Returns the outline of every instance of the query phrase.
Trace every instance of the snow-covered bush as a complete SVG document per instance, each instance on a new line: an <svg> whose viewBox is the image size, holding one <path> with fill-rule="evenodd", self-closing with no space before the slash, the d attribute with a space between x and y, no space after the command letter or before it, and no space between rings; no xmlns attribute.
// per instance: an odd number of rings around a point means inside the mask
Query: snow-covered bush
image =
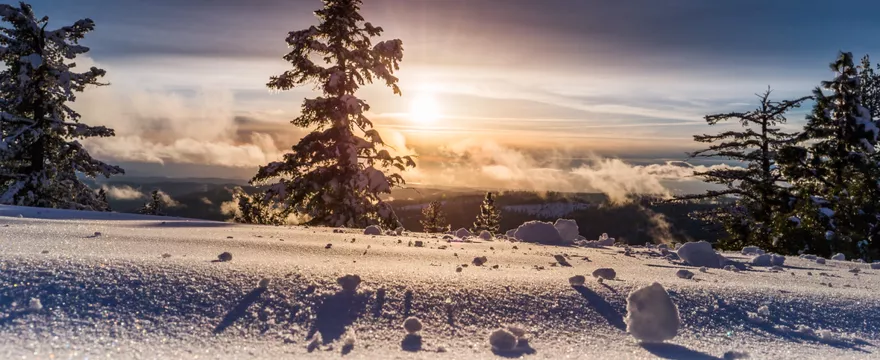
<svg viewBox="0 0 880 360"><path fill-rule="evenodd" d="M565 243L554 226L550 222L531 221L525 223L518 227L514 235L519 241L555 245L559 245Z"/></svg>
<svg viewBox="0 0 880 360"><path fill-rule="evenodd" d="M675 338L680 324L680 319L678 309L665 289L658 282L631 292L627 299L627 315L625 319L627 326L627 332L637 339L646 342L661 342Z"/></svg>

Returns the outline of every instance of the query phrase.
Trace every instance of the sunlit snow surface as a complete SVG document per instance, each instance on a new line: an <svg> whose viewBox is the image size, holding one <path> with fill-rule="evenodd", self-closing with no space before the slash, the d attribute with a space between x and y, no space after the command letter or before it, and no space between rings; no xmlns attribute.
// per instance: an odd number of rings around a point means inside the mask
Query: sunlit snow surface
<svg viewBox="0 0 880 360"><path fill-rule="evenodd" d="M181 358L236 359L259 358L340 358L345 339L356 332L357 343L344 358L368 359L401 358L441 359L496 358L488 341L490 332L509 324L522 324L529 335L529 352L515 355L530 359L594 358L599 359L657 358L688 359L717 359L732 351L748 353L752 359L877 358L880 326L880 270L872 270L869 264L829 260L823 265L807 259L788 257L781 272L762 267L738 272L710 269L706 272L662 258L658 251L636 247L626 256L622 247L592 248L564 247L474 239L475 243L451 243L429 236L372 236L351 228L340 234L325 228L243 226L208 221L0 206L0 359L97 358ZM680 312L681 326L676 337L664 344L641 345L625 332L626 298L633 289L660 282ZM571 287L569 277L590 274L597 268L614 268L617 280L587 281L583 286ZM345 274L357 274L363 280L356 293L342 293L336 279ZM409 316L417 316L425 326L418 337L408 336L401 324ZM736 252L722 254L732 261L747 262L752 258ZM488 259L484 266L461 266L482 255ZM555 266L554 255L565 255L570 266ZM691 280L675 276L680 268L696 273ZM307 353L313 333L319 333L321 341ZM222 252L232 253L232 261L214 262ZM409 246L418 239L424 247ZM41 307L29 307L37 298Z"/></svg>

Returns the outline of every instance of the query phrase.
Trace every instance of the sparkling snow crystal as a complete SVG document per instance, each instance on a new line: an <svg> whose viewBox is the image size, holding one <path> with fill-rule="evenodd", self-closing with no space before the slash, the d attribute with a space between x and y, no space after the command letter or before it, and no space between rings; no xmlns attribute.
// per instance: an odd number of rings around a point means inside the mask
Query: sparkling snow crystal
<svg viewBox="0 0 880 360"><path fill-rule="evenodd" d="M649 342L661 342L675 338L680 325L679 312L666 290L658 282L631 292L627 299L627 315L625 319L627 326L627 332L640 341Z"/></svg>

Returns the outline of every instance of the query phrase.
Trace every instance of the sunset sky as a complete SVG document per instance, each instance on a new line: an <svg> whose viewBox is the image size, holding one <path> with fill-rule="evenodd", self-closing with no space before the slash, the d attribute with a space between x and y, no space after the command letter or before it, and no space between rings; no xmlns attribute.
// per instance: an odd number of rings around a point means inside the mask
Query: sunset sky
<svg viewBox="0 0 880 360"><path fill-rule="evenodd" d="M684 160L684 152L695 148L691 135L715 130L703 124L703 114L751 109L757 93L772 85L776 99L807 95L821 80L831 77L827 67L839 50L852 51L856 57L873 52L880 59L878 44L880 1L714 1L692 0L647 1L501 0L365 0L363 16L386 30L384 38L402 38L405 56L399 74L404 97L397 97L381 85L368 88L358 95L372 104L372 119L398 151L418 153L424 172L412 175L419 183L433 177L428 171L459 166L457 179L475 169L499 177L525 177L536 169L570 170L585 161L596 163L617 157L631 165L663 164L668 160ZM98 25L83 43L93 49L79 64L95 63L106 69L111 86L87 92L76 102L87 123L116 127L118 137L89 143L96 156L123 164L129 173L138 175L251 177L256 166L277 159L303 132L286 123L296 115L303 98L313 95L311 87L283 93L271 93L264 87L269 77L285 70L286 34L317 23L311 12L321 7L319 0L151 0L87 0L65 1L34 0L36 13L49 15L52 28L89 16ZM807 107L789 116L794 126L802 124Z"/></svg>

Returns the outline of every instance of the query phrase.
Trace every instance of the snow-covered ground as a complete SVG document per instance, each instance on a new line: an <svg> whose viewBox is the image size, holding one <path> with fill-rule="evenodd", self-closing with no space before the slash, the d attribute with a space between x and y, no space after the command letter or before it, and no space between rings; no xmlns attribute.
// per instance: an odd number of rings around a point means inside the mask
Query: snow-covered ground
<svg viewBox="0 0 880 360"><path fill-rule="evenodd" d="M596 359L664 358L679 359L718 359L747 353L752 359L877 359L880 331L880 272L865 264L828 260L825 265L794 257L787 258L781 272L759 267L739 272L710 269L706 272L663 259L655 250L634 248L627 257L622 248L576 248L505 242L452 243L418 234L414 237L366 236L361 229L337 233L324 228L246 226L194 220L8 207L0 206L0 359L123 358L242 359L255 358L395 358L495 358L488 337L502 325L519 325L503 335L524 331L529 347L500 355L539 359L585 358ZM668 291L682 318L677 336L664 344L641 345L626 332L626 298L632 291L656 282ZM363 280L356 293L341 291L337 278L355 273ZM614 268L616 277L600 283L589 274L600 268ZM419 318L422 330L409 335L402 325L409 316ZM586 285L572 288L568 280L575 275L586 275ZM693 280L675 276L680 268L694 272ZM215 261L222 252L230 252L232 261ZM724 253L729 259L748 260L740 253ZM472 264L475 257L487 257L481 267ZM353 277L341 282L351 287Z"/></svg>

